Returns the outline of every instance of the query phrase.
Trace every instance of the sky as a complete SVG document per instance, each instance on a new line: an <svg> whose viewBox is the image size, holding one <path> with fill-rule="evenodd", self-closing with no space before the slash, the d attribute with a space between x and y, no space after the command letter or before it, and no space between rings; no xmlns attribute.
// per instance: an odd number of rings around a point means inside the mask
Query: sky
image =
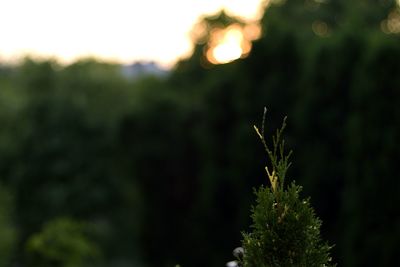
<svg viewBox="0 0 400 267"><path fill-rule="evenodd" d="M241 17L248 20L255 20L261 16L261 10L262 0L33 0L0 0L0 62L17 60L26 55L33 55L37 57L54 57L61 63L69 63L79 58L91 56L110 61L115 61L126 64L138 61L154 61L165 67L170 67L180 58L189 55L192 48L190 37L190 30L202 15L213 14L224 8L229 14Z"/></svg>

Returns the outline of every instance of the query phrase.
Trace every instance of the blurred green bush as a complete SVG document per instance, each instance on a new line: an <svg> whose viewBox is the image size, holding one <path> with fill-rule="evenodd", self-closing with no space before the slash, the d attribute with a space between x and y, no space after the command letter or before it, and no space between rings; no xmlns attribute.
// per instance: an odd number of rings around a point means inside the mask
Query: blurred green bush
<svg viewBox="0 0 400 267"><path fill-rule="evenodd" d="M49 266L72 267L95 266L99 266L99 252L97 247L84 232L88 232L88 225L86 225L67 218L57 218L45 224L41 232L34 234L27 240L26 249L29 266L41 266L45 267Z"/></svg>

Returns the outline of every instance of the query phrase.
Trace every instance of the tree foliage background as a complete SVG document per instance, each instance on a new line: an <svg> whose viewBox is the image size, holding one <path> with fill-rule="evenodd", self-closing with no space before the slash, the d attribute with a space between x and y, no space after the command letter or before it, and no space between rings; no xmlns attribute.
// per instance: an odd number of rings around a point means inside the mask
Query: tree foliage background
<svg viewBox="0 0 400 267"><path fill-rule="evenodd" d="M60 218L67 218L72 225L84 222L90 224L90 233L82 232L82 240L97 246L99 266L173 266L178 263L184 266L223 266L231 257L232 248L240 244L240 232L250 224L249 209L254 200L252 188L266 182L263 170L264 155L251 128L265 105L269 110L270 129L276 129L284 115L288 115L287 146L294 150L293 167L288 174L289 181L293 176L301 184L323 222L322 236L336 245L332 255L339 266L396 266L400 238L399 203L399 150L396 142L400 139L400 63L399 28L400 12L395 2L390 0L329 1L315 0L272 1L261 22L263 34L248 57L229 64L203 67L203 44L197 44L192 56L178 63L167 78L147 77L132 81L121 75L120 66L89 60L82 60L67 66L61 66L53 61L24 60L20 65L0 65L0 228L1 266L30 266L29 239L50 231L45 228ZM58 266L68 266L66 262L57 262ZM221 16L209 20L225 19Z"/></svg>

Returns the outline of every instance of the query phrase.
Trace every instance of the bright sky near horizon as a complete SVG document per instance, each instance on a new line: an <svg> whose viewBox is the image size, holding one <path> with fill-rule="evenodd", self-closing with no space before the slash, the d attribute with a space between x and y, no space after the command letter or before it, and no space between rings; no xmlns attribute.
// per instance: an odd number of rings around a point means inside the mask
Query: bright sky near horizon
<svg viewBox="0 0 400 267"><path fill-rule="evenodd" d="M171 66L177 59L190 53L192 47L189 32L202 14L213 14L222 9L226 10L230 14L249 19L257 19L261 14L260 8L263 0L119 0L16 0L9 1L0 0L0 62L18 59L26 55L30 55L57 58L60 62L67 63L82 57L93 56L108 60L129 63L140 60L149 61L154 61L166 67Z"/></svg>

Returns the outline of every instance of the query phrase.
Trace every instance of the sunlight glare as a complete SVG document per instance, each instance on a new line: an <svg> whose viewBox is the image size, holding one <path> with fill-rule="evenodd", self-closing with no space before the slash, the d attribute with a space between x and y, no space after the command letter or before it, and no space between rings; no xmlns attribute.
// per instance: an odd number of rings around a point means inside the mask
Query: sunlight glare
<svg viewBox="0 0 400 267"><path fill-rule="evenodd" d="M218 40L215 47L211 49L212 53L211 59L217 63L220 64L228 63L241 57L242 53L242 48L243 36L242 32L239 28L235 27L236 28L229 28L222 32L221 35L220 40Z"/></svg>
<svg viewBox="0 0 400 267"><path fill-rule="evenodd" d="M208 61L213 64L225 64L233 61L237 59L246 57L250 53L252 45L251 41L258 39L260 37L261 31L260 26L256 24L252 24L244 26L242 26L239 24L234 24L224 29L217 28L212 31L211 30L211 34L206 55Z"/></svg>

